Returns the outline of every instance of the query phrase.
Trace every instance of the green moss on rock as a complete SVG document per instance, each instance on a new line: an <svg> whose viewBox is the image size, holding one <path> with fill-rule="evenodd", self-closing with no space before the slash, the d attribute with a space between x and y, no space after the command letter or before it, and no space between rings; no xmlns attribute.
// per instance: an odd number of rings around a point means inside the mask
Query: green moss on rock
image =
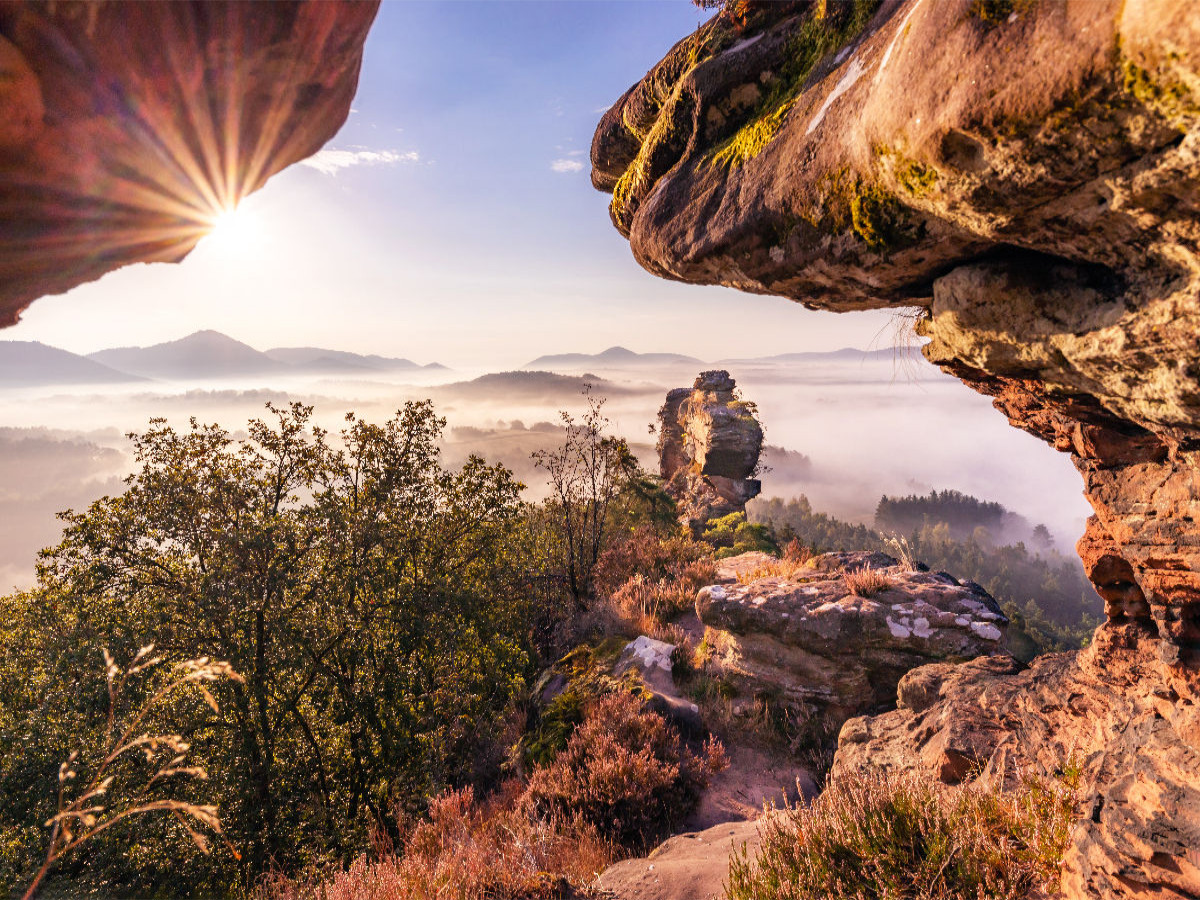
<svg viewBox="0 0 1200 900"><path fill-rule="evenodd" d="M876 185L861 189L850 201L851 222L854 232L873 249L884 250L896 243L901 236L902 213L900 204L890 195Z"/></svg>
<svg viewBox="0 0 1200 900"><path fill-rule="evenodd" d="M845 0L839 3L829 2L824 16L814 10L787 44L784 63L772 86L743 125L709 152L712 164L729 168L738 167L759 154L774 138L797 101L811 72L825 57L847 45L861 33L880 5L881 0Z"/></svg>

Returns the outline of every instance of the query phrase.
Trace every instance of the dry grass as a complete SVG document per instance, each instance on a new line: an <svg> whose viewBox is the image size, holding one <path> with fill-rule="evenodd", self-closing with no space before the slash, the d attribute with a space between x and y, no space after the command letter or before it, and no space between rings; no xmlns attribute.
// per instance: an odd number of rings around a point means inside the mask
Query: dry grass
<svg viewBox="0 0 1200 900"><path fill-rule="evenodd" d="M176 663L170 675L138 706L125 711L125 699L134 680L147 678L164 663L163 657L154 655L154 644L143 646L125 668L118 667L107 649L103 650L108 697L108 710L102 749L97 760L82 759L78 751L73 751L57 770L57 811L44 825L51 829L44 861L23 894L23 900L32 900L46 875L61 859L119 823L153 814L167 814L174 818L203 854L210 851L209 839L204 832L222 836L217 807L161 795L165 786L209 777L202 766L189 763L190 744L177 734L151 733L145 730L154 713L183 690L195 689L215 713L219 707L207 685L224 679L243 681L228 663L203 657ZM128 760L141 758L146 767L134 775L124 767ZM79 775L90 763L91 773L81 780Z"/></svg>
<svg viewBox="0 0 1200 900"><path fill-rule="evenodd" d="M1077 780L1071 777L1052 782L1030 778L1018 789L999 793L977 783L952 789L914 776L864 775L836 780L809 808L797 807L765 823L761 848L753 860L744 851L730 859L729 900L825 900L834 896L866 900L1016 900L1056 889L1071 827L1077 819Z"/></svg>
<svg viewBox="0 0 1200 900"><path fill-rule="evenodd" d="M666 577L653 581L640 574L635 574L612 595L613 604L640 630L646 631L664 623L671 618L692 608L699 588L714 582L716 578L716 566L711 558L704 558L689 562L669 564Z"/></svg>
<svg viewBox="0 0 1200 900"><path fill-rule="evenodd" d="M868 598L892 587L892 581L883 573L875 569L865 567L843 573L843 581L848 591L852 594L864 598Z"/></svg>
<svg viewBox="0 0 1200 900"><path fill-rule="evenodd" d="M814 561L817 555L813 549L794 539L785 546L781 557L763 563L749 571L738 575L738 582L746 585L762 578L777 577L794 580L807 580L813 576Z"/></svg>
<svg viewBox="0 0 1200 900"><path fill-rule="evenodd" d="M371 863L365 855L313 892L317 900L514 900L561 897L566 886L582 888L619 856L613 843L600 837L596 829L581 822L552 817L537 818L526 815L518 803L521 786L513 781L484 803L477 802L470 788L445 794L431 802L429 820L418 825L409 835L402 852Z"/></svg>

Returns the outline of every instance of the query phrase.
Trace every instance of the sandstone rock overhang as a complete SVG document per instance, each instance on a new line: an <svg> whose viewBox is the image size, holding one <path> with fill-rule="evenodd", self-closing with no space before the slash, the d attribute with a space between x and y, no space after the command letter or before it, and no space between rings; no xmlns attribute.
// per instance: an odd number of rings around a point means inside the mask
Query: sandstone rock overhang
<svg viewBox="0 0 1200 900"><path fill-rule="evenodd" d="M1016 424L1073 455L1095 513L1078 548L1113 621L1139 620L1160 639L1164 659L1200 667L1200 278L1200 18L1189 0L1091 0L1077 4L1010 0L807 0L756 5L744 26L721 14L682 41L603 116L592 145L593 183L614 193L611 215L643 267L666 278L787 296L811 307L831 310L923 306L927 357L986 395Z"/></svg>
<svg viewBox="0 0 1200 900"><path fill-rule="evenodd" d="M315 153L344 123L356 90L364 42L379 2L242 2L226 0L175 0L168 2L97 0L90 2L0 2L0 326L11 325L34 298L63 292L131 262L180 261L212 226L215 217L285 167Z"/></svg>

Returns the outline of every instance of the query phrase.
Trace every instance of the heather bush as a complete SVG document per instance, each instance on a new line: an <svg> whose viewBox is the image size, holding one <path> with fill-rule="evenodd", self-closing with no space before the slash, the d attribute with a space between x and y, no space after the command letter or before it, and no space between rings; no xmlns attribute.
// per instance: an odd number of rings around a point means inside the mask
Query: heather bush
<svg viewBox="0 0 1200 900"><path fill-rule="evenodd" d="M431 802L428 819L412 828L399 853L387 854L374 862L365 855L311 892L316 900L483 900L549 900L563 896L566 888L581 889L617 857L617 849L591 826L577 819L530 816L519 802L521 785L510 781L491 797L480 803L470 788L445 793ZM291 896L303 893L293 889Z"/></svg>
<svg viewBox="0 0 1200 900"><path fill-rule="evenodd" d="M525 799L540 816L577 817L599 829L603 835L632 850L644 850L681 823L710 777L726 765L721 745L710 739L699 753L693 752L675 729L661 715L645 707L641 700L627 693L614 693L596 700L570 738L565 749L548 765L533 771Z"/></svg>
<svg viewBox="0 0 1200 900"><path fill-rule="evenodd" d="M1059 877L1061 860L1077 813L1076 780L1070 777L1051 782L1030 778L1012 791L993 790L981 783L951 788L915 776L859 775L836 779L809 807L796 807L764 821L761 847L753 856L744 849L731 858L727 895L732 900L827 900L836 896L861 900L1022 900L1040 892L1053 893Z"/></svg>
<svg viewBox="0 0 1200 900"><path fill-rule="evenodd" d="M604 551L597 564L595 580L599 593L613 595L634 576L641 576L645 581L656 582L665 579L691 564L711 556L711 547L678 534L663 537L650 525L642 525Z"/></svg>
<svg viewBox="0 0 1200 900"><path fill-rule="evenodd" d="M631 618L638 631L645 632L694 606L696 594L701 587L713 583L716 575L715 562L706 558L683 564L675 563L668 566L668 574L657 581L652 581L637 573L613 595L612 600L624 615Z"/></svg>

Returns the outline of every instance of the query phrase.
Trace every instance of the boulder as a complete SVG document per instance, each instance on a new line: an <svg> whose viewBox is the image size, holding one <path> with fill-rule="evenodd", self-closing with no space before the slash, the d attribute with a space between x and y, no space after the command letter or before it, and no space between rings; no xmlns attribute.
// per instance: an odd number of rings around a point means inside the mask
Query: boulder
<svg viewBox="0 0 1200 900"><path fill-rule="evenodd" d="M698 536L707 521L737 512L744 512L746 503L760 492L760 482L752 477L756 473L763 440L763 433L753 405L739 398L734 380L725 370L701 372L691 389L683 388L670 391L659 413L660 426L658 448L661 472L667 491L680 505L680 520Z"/></svg>
<svg viewBox="0 0 1200 900"><path fill-rule="evenodd" d="M896 711L849 720L841 730L833 775L851 771L921 772L950 785L982 775L998 785L1022 778L1028 771L1046 774L1079 773L1084 815L1073 831L1064 864L1064 886L1069 895L1112 898L1200 896L1200 708L1200 696L1154 653L1153 643L1143 639L1144 624L1131 622L1100 629L1095 645L1082 651L1037 657L1027 669L1005 657L982 658L956 665L938 664L912 670L899 683Z"/></svg>
<svg viewBox="0 0 1200 900"><path fill-rule="evenodd" d="M701 736L707 733L697 705L681 695L674 682L672 655L676 649L675 645L642 635L626 645L613 668L613 676L619 679L630 672L636 672L648 694L651 707L679 726L684 734L690 736Z"/></svg>
<svg viewBox="0 0 1200 900"><path fill-rule="evenodd" d="M849 716L890 707L902 675L935 660L960 660L1004 652L1007 619L991 597L976 585L959 583L948 576L911 570L884 554L860 553L820 555L794 575L763 577L708 586L697 592L696 611L703 625L730 634L736 642L736 663L723 674L743 696L768 696L819 722L832 734ZM865 597L852 592L846 573L869 568L883 577L885 586ZM735 556L723 563L734 571L745 568Z"/></svg>
<svg viewBox="0 0 1200 900"><path fill-rule="evenodd" d="M11 325L35 297L62 292L132 262L180 261L212 226L216 216L285 167L316 152L344 124L356 89L363 45L379 1L328 3L249 3L238 0L176 0L169 2L98 0L94 2L0 2L0 300L0 326Z"/></svg>

